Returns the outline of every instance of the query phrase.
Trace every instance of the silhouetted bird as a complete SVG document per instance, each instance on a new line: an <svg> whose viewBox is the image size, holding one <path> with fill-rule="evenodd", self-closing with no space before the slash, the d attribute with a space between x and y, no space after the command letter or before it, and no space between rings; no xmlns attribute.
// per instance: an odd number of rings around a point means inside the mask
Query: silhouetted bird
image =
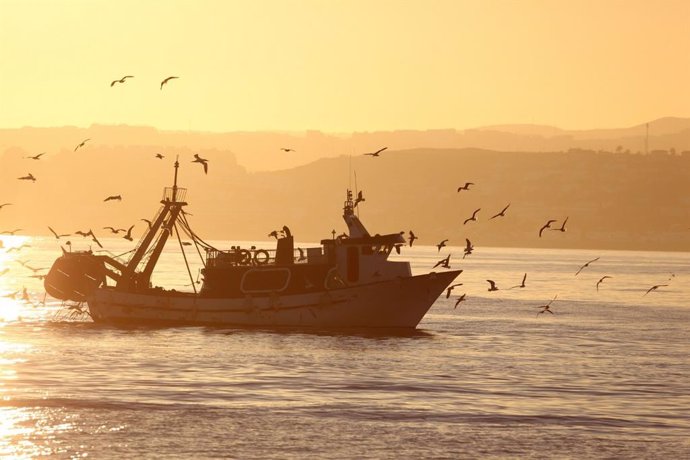
<svg viewBox="0 0 690 460"><path fill-rule="evenodd" d="M293 152L296 150L289 148L281 148L281 150L287 153L288 152Z"/></svg>
<svg viewBox="0 0 690 460"><path fill-rule="evenodd" d="M462 284L464 283L457 283L450 286L446 289L446 298L450 298L450 294L455 287L464 285Z"/></svg>
<svg viewBox="0 0 690 460"><path fill-rule="evenodd" d="M33 182L35 182L37 179L30 173L29 173L25 176L19 177L18 180L30 180Z"/></svg>
<svg viewBox="0 0 690 460"><path fill-rule="evenodd" d="M384 147L374 152L366 153L363 155L368 155L374 157L379 157L381 152L385 151L387 148L388 147Z"/></svg>
<svg viewBox="0 0 690 460"><path fill-rule="evenodd" d="M45 152L32 156L24 157L27 159L38 160L46 153Z"/></svg>
<svg viewBox="0 0 690 460"><path fill-rule="evenodd" d="M466 300L466 293L463 293L456 301L454 308L455 309L457 308L460 303Z"/></svg>
<svg viewBox="0 0 690 460"><path fill-rule="evenodd" d="M275 238L276 239L278 239L278 231L274 230L267 235L270 237L271 237L271 236Z"/></svg>
<svg viewBox="0 0 690 460"><path fill-rule="evenodd" d="M463 260L467 255L471 255L473 250L474 250L474 247L469 239L466 238L466 248L465 246L464 251Z"/></svg>
<svg viewBox="0 0 690 460"><path fill-rule="evenodd" d="M201 157L197 154L194 154L194 158L196 158L191 162L194 162L202 164L205 174L207 174L208 170L208 160Z"/></svg>
<svg viewBox="0 0 690 460"><path fill-rule="evenodd" d="M90 231L83 231L79 230L73 233L76 235L81 235L82 237L86 237L91 235Z"/></svg>
<svg viewBox="0 0 690 460"><path fill-rule="evenodd" d="M105 226L107 227L103 227L103 229L108 229L114 234L118 234L121 232L126 232L126 229L117 229L111 226Z"/></svg>
<svg viewBox="0 0 690 460"><path fill-rule="evenodd" d="M490 218L489 220L491 220L497 217L505 217L505 213L508 208L510 207L510 203L501 210L503 211L501 211Z"/></svg>
<svg viewBox="0 0 690 460"><path fill-rule="evenodd" d="M542 310L538 312L536 316L537 316L546 312L548 312L553 315L554 314L550 309L550 305L556 300L557 296L556 294L552 300L545 305L537 307L541 309Z"/></svg>
<svg viewBox="0 0 690 460"><path fill-rule="evenodd" d="M490 288L489 286L488 291L496 291L500 289L496 286L496 283L492 280L487 279L486 281L490 284Z"/></svg>
<svg viewBox="0 0 690 460"><path fill-rule="evenodd" d="M466 182L463 186L458 187L457 192L459 192L462 190L469 190L470 186L475 184L470 182Z"/></svg>
<svg viewBox="0 0 690 460"><path fill-rule="evenodd" d="M649 293L656 290L661 287L666 287L669 285L665 284L661 284L659 285L655 285L648 289L643 296L645 296Z"/></svg>
<svg viewBox="0 0 690 460"><path fill-rule="evenodd" d="M147 223L149 229L153 228L152 227L152 222L150 220L143 218L142 218L139 220L144 221Z"/></svg>
<svg viewBox="0 0 690 460"><path fill-rule="evenodd" d="M12 203L5 203L0 205L0 210L6 206L12 205Z"/></svg>
<svg viewBox="0 0 690 460"><path fill-rule="evenodd" d="M520 285L513 286L510 288L508 289L519 288L524 288L527 286L525 285L527 274L525 273L523 277L522 281Z"/></svg>
<svg viewBox="0 0 690 460"><path fill-rule="evenodd" d="M552 228L551 230L555 231L566 232L567 231L566 227L565 227L569 217L569 215L563 222L560 228Z"/></svg>
<svg viewBox="0 0 690 460"><path fill-rule="evenodd" d="M23 230L24 229L16 229L14 230L8 231L4 231L0 232L0 234L14 235L16 233Z"/></svg>
<svg viewBox="0 0 690 460"><path fill-rule="evenodd" d="M436 245L438 249L437 253L438 252L440 252L440 249L446 246L446 242L450 240L447 239L445 239Z"/></svg>
<svg viewBox="0 0 690 460"><path fill-rule="evenodd" d="M170 80L180 78L176 76L170 76L161 81L160 86L161 91L163 87L163 86L167 84Z"/></svg>
<svg viewBox="0 0 690 460"><path fill-rule="evenodd" d="M361 191L359 191L355 200L354 205L353 207L357 207L358 203L365 201L365 199L363 196L363 192Z"/></svg>
<svg viewBox="0 0 690 460"><path fill-rule="evenodd" d="M164 157L165 156L160 153L158 153L154 156L159 159L163 159Z"/></svg>
<svg viewBox="0 0 690 460"><path fill-rule="evenodd" d="M112 195L114 196L109 196L103 200L104 202L116 200L121 201L122 199L121 195Z"/></svg>
<svg viewBox="0 0 690 460"><path fill-rule="evenodd" d="M550 228L551 224L557 221L555 220L548 220L546 224L544 224L539 231L539 237L542 237L542 234L545 229Z"/></svg>
<svg viewBox="0 0 690 460"><path fill-rule="evenodd" d="M133 239L131 235L133 229L135 225L131 225L133 226L130 226L123 238L129 241L133 241Z"/></svg>
<svg viewBox="0 0 690 460"><path fill-rule="evenodd" d="M599 286L605 279L612 278L611 276L603 276L603 277L599 279L600 280L596 283L596 287L597 291L599 290Z"/></svg>
<svg viewBox="0 0 690 460"><path fill-rule="evenodd" d="M449 261L451 256L450 253L447 257L441 260L435 264L433 268L440 266L444 268L450 268L449 263Z"/></svg>
<svg viewBox="0 0 690 460"><path fill-rule="evenodd" d="M479 208L475 210L470 218L466 219L463 224L464 225L471 221L475 221L477 220L476 217L477 213L482 209L480 208Z"/></svg>
<svg viewBox="0 0 690 460"><path fill-rule="evenodd" d="M120 79L113 80L110 85L112 87L117 83L125 83L126 79L129 78L134 78L134 76L128 75L126 76L125 76Z"/></svg>
<svg viewBox="0 0 690 460"><path fill-rule="evenodd" d="M50 231L55 237L55 238L59 240L61 237L70 236L70 234L59 234L49 226L48 227Z"/></svg>
<svg viewBox="0 0 690 460"><path fill-rule="evenodd" d="M11 247L6 250L7 255L8 254L11 252L18 252L23 249L31 247L30 245L26 244L21 244L23 245Z"/></svg>
<svg viewBox="0 0 690 460"><path fill-rule="evenodd" d="M414 234L412 230L410 230L409 233L409 246L412 247L415 240L419 238Z"/></svg>
<svg viewBox="0 0 690 460"><path fill-rule="evenodd" d="M85 146L86 142L87 142L91 139L89 138L87 138L77 145L74 150L75 152L80 148Z"/></svg>
<svg viewBox="0 0 690 460"><path fill-rule="evenodd" d="M591 260L586 263L579 268L575 274L576 277L584 268L586 268L592 263L598 260L599 260L600 256L596 258Z"/></svg>

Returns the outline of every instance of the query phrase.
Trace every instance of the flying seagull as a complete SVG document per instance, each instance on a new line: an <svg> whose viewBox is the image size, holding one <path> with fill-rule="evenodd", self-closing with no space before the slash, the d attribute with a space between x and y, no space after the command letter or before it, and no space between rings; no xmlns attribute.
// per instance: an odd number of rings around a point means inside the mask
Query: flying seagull
<svg viewBox="0 0 690 460"><path fill-rule="evenodd" d="M656 290L661 287L665 287L669 285L665 284L661 284L659 285L655 285L648 289L643 296L645 296L649 293Z"/></svg>
<svg viewBox="0 0 690 460"><path fill-rule="evenodd" d="M475 210L470 218L466 219L463 224L464 225L471 221L477 221L476 217L477 213L482 209L480 208L479 208Z"/></svg>
<svg viewBox="0 0 690 460"><path fill-rule="evenodd" d="M466 300L466 293L464 293L457 299L455 304L454 309L456 309L460 303Z"/></svg>
<svg viewBox="0 0 690 460"><path fill-rule="evenodd" d="M603 277L599 279L599 280L596 284L596 288L598 292L599 290L599 286L605 279L612 278L611 276L603 276Z"/></svg>
<svg viewBox="0 0 690 460"><path fill-rule="evenodd" d="M490 288L489 286L488 291L496 291L500 289L496 286L496 283L492 280L488 279L486 281L490 284Z"/></svg>
<svg viewBox="0 0 690 460"><path fill-rule="evenodd" d="M26 159L39 160L41 156L42 156L46 153L45 152L32 156L25 157Z"/></svg>
<svg viewBox="0 0 690 460"><path fill-rule="evenodd" d="M49 226L48 227L50 231L55 237L55 238L59 240L61 237L70 236L70 234L59 234L53 229Z"/></svg>
<svg viewBox="0 0 690 460"><path fill-rule="evenodd" d="M161 91L163 87L163 86L167 84L170 80L180 78L176 76L170 76L161 81L160 86Z"/></svg>
<svg viewBox="0 0 690 460"><path fill-rule="evenodd" d="M152 222L150 220L143 218L139 220L144 221L147 223L149 229L153 228L152 227Z"/></svg>
<svg viewBox="0 0 690 460"><path fill-rule="evenodd" d="M461 286L464 284L462 283L457 283L450 286L446 289L446 299L450 297L450 294L455 287L457 286Z"/></svg>
<svg viewBox="0 0 690 460"><path fill-rule="evenodd" d="M416 239L418 239L418 238L414 233L411 229L409 232L409 244L411 248L413 244Z"/></svg>
<svg viewBox="0 0 690 460"><path fill-rule="evenodd" d="M541 308L542 310L538 312L536 316L537 316L546 312L548 312L553 315L554 314L550 309L550 305L556 300L557 296L557 294L554 298L545 305L537 307L537 308Z"/></svg>
<svg viewBox="0 0 690 460"><path fill-rule="evenodd" d="M598 260L599 260L600 256L596 258L591 260L587 262L579 268L575 275L576 276L585 268L586 268L592 263Z"/></svg>
<svg viewBox="0 0 690 460"><path fill-rule="evenodd" d="M527 273L525 273L523 277L522 281L520 285L513 286L510 288L508 289L518 288L522 288L526 287L525 283L526 281Z"/></svg>
<svg viewBox="0 0 690 460"><path fill-rule="evenodd" d="M0 210L6 206L11 205L13 204L11 203L3 203L5 204L0 204Z"/></svg>
<svg viewBox="0 0 690 460"><path fill-rule="evenodd" d="M490 218L489 220L491 220L497 217L505 217L505 213L508 208L510 207L510 202L508 205L504 207L501 211Z"/></svg>
<svg viewBox="0 0 690 460"><path fill-rule="evenodd" d="M103 229L108 229L114 234L118 234L121 232L126 232L126 230L124 229L117 229L111 226L105 226L107 227L103 227ZM88 235L87 233L86 235Z"/></svg>
<svg viewBox="0 0 690 460"><path fill-rule="evenodd" d="M451 256L450 253L447 257L441 260L435 264L433 268L440 266L444 268L450 268L449 263L449 261Z"/></svg>
<svg viewBox="0 0 690 460"><path fill-rule="evenodd" d="M450 240L447 239L445 239L436 245L438 249L437 253L438 252L440 252L440 249L446 246L446 242Z"/></svg>
<svg viewBox="0 0 690 460"><path fill-rule="evenodd" d="M361 191L359 191L354 203L354 206L352 207L357 207L358 203L365 201L365 199L363 196L363 192Z"/></svg>
<svg viewBox="0 0 690 460"><path fill-rule="evenodd" d="M80 148L85 146L86 142L87 142L91 139L89 138L87 138L77 145L74 150L75 152Z"/></svg>
<svg viewBox="0 0 690 460"><path fill-rule="evenodd" d="M467 182L462 186L458 187L457 192L459 192L462 190L469 190L470 186L475 184L474 183L468 182Z"/></svg>
<svg viewBox="0 0 690 460"><path fill-rule="evenodd" d="M467 255L471 255L473 250L474 250L474 247L471 242L467 237L466 239L466 248L465 246L464 251L463 260Z"/></svg>
<svg viewBox="0 0 690 460"><path fill-rule="evenodd" d="M126 79L129 78L134 78L134 76L128 75L126 76L125 76L120 79L113 80L110 85L112 87L117 83L125 83Z"/></svg>
<svg viewBox="0 0 690 460"><path fill-rule="evenodd" d="M281 148L281 150L287 153L288 152L295 152L295 150L291 148Z"/></svg>
<svg viewBox="0 0 690 460"><path fill-rule="evenodd" d="M551 224L557 221L552 219L550 220L548 220L546 224L544 224L539 231L539 237L542 237L542 234L545 229L550 228Z"/></svg>
<svg viewBox="0 0 690 460"><path fill-rule="evenodd" d="M37 179L30 173L29 173L25 176L19 177L18 180L30 180L33 182L35 182Z"/></svg>
<svg viewBox="0 0 690 460"><path fill-rule="evenodd" d="M159 159L163 159L164 157L165 156L160 153L158 153L154 156Z"/></svg>
<svg viewBox="0 0 690 460"><path fill-rule="evenodd" d="M133 239L131 235L133 229L135 225L131 225L133 226L130 226L126 233L127 234L123 236L123 238L129 241L133 241Z"/></svg>
<svg viewBox="0 0 690 460"><path fill-rule="evenodd" d="M197 154L194 154L194 158L196 158L191 162L194 162L202 164L204 169L205 174L207 174L208 170L208 160L201 157Z"/></svg>
<svg viewBox="0 0 690 460"><path fill-rule="evenodd" d="M363 155L368 155L374 157L379 157L381 152L385 151L387 148L388 147L384 147L374 152L366 153Z"/></svg>
<svg viewBox="0 0 690 460"><path fill-rule="evenodd" d="M122 199L121 195L111 195L113 196L109 196L103 200L104 202L118 200L116 201L121 201Z"/></svg>

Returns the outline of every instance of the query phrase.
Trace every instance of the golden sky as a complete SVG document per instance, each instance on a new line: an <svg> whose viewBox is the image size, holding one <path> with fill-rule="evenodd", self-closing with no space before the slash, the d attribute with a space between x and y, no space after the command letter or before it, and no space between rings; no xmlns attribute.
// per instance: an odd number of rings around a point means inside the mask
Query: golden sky
<svg viewBox="0 0 690 460"><path fill-rule="evenodd" d="M151 125L163 129L220 131L263 130L348 132L365 130L463 128L502 123L539 123L572 129L629 126L664 116L690 116L690 33L690 1L556 1L461 1L282 1L0 0L0 127L90 125L94 123ZM111 80L133 74L135 78L110 88ZM179 76L160 91L159 82L170 75Z"/></svg>

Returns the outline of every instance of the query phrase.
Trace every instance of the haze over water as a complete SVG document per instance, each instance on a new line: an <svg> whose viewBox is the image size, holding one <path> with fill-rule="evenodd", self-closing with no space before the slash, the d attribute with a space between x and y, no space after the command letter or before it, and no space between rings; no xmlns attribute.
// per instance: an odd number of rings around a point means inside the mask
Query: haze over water
<svg viewBox="0 0 690 460"><path fill-rule="evenodd" d="M0 455L23 458L54 453L58 456L200 458L227 456L237 458L412 458L573 457L682 458L690 452L690 362L688 352L690 254L685 253L504 249L482 248L466 259L451 258L453 268L464 268L450 299L439 298L416 332L405 334L345 333L317 331L268 331L200 328L118 329L66 318L55 301L35 308L20 300L0 298L0 393ZM35 238L21 256L3 253L0 268L9 267L14 274L0 278L1 295L27 287L33 301L41 302L42 286L12 259L30 260L35 267L48 265L60 253L53 239ZM153 283L189 290L181 257L171 250L162 259ZM414 273L428 272L439 257L435 247L404 248L400 258L412 260ZM556 295L552 315L536 315L537 309ZM575 277L578 267L597 256L602 258ZM488 293L486 279L494 279L502 290ZM466 291L468 300L454 310L455 297ZM520 283L524 272L529 273L525 289L506 289ZM670 284L644 296L651 284ZM125 242L106 240L106 245L117 250ZM595 282L605 274L610 276L596 292ZM447 252L460 254L460 248L449 247ZM237 242L217 242L225 248Z"/></svg>

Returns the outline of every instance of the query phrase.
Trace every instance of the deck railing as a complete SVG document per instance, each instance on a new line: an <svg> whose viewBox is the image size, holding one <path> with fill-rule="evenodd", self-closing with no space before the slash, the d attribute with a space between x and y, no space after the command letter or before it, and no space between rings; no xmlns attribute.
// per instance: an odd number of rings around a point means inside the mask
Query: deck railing
<svg viewBox="0 0 690 460"><path fill-rule="evenodd" d="M167 201L184 202L186 198L187 189L178 187L176 190L172 187L165 187L162 201Z"/></svg>

